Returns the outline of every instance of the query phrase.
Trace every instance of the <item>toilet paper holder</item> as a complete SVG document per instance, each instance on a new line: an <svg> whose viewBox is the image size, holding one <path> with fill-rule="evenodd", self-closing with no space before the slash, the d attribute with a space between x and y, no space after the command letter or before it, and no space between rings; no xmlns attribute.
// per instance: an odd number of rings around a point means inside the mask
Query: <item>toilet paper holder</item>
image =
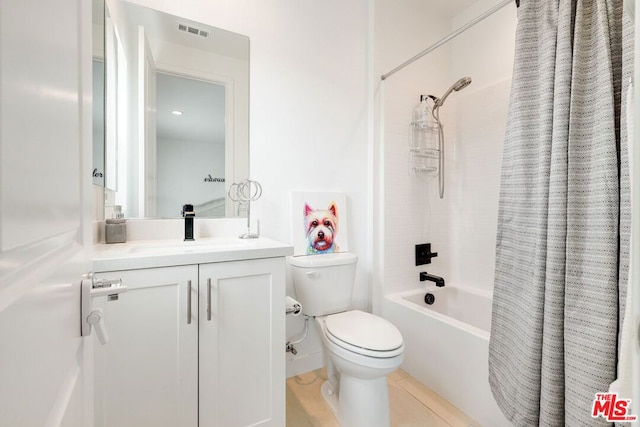
<svg viewBox="0 0 640 427"><path fill-rule="evenodd" d="M300 314L301 312L301 304L297 301L291 297L287 296L285 301L285 307L286 307L285 311L286 315L292 314L292 315L296 316Z"/></svg>

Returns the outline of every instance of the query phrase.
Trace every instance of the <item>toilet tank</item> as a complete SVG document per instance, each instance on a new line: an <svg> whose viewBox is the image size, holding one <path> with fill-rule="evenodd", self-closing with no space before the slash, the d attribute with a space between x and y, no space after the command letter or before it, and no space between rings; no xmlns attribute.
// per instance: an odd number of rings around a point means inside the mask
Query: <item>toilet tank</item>
<svg viewBox="0 0 640 427"><path fill-rule="evenodd" d="M293 283L296 293L296 298L301 304L303 313L310 316L318 316L341 312L350 308L357 262L357 257L355 253L343 252L340 253L287 257L291 270Z"/></svg>

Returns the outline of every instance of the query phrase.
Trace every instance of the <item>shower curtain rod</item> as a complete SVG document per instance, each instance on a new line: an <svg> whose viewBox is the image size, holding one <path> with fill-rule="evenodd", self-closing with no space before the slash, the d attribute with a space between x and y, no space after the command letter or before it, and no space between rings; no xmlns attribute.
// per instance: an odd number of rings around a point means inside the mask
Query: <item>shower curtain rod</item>
<svg viewBox="0 0 640 427"><path fill-rule="evenodd" d="M451 33L445 37L398 66L387 73L381 76L381 80L384 80L432 51L449 41L486 18L514 1L515 0L503 0L503 1L476 18ZM516 0L516 5L519 6L520 1Z"/></svg>

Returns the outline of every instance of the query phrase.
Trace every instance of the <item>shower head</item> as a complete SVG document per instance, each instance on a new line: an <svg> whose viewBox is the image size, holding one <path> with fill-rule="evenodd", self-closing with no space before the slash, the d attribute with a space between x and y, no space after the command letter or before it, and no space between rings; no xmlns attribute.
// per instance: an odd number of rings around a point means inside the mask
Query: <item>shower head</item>
<svg viewBox="0 0 640 427"><path fill-rule="evenodd" d="M463 77L454 83L445 93L441 98L436 98L434 108L438 108L443 105L447 97L454 91L459 91L463 89L469 85L472 81L471 77Z"/></svg>
<svg viewBox="0 0 640 427"><path fill-rule="evenodd" d="M468 86L472 81L471 77L464 77L455 82L452 86L452 90L457 91L459 91L464 88Z"/></svg>

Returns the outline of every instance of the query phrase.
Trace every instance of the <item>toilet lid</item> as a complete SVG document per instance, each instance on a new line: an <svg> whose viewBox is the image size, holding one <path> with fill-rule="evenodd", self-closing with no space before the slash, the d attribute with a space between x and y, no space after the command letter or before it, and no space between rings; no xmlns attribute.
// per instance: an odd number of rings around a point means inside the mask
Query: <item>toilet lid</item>
<svg viewBox="0 0 640 427"><path fill-rule="evenodd" d="M368 350L379 351L391 351L400 348L403 344L402 336L396 327L388 321L375 315L357 310L353 310L328 316L325 321L326 328L330 339L332 337L352 346Z"/></svg>

